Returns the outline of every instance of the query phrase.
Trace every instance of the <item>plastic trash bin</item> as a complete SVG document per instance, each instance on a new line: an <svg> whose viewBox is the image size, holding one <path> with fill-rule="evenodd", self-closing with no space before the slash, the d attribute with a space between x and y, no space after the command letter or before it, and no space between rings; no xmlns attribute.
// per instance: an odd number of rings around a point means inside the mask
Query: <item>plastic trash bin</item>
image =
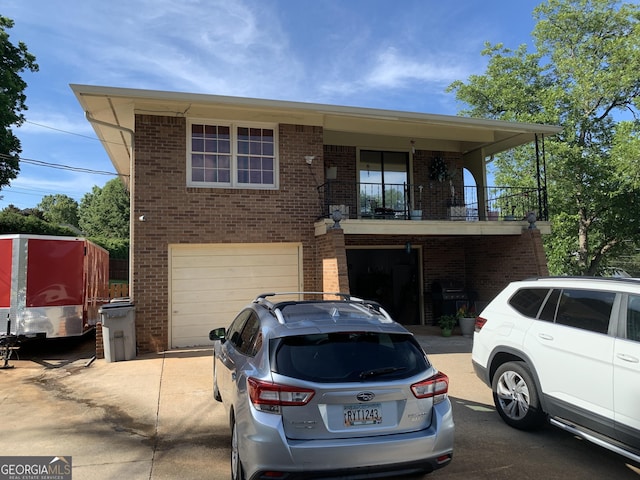
<svg viewBox="0 0 640 480"><path fill-rule="evenodd" d="M103 341L105 360L108 362L114 362L132 359L136 357L135 314L135 308L133 304L127 301L116 301L102 306L98 311L101 316Z"/></svg>

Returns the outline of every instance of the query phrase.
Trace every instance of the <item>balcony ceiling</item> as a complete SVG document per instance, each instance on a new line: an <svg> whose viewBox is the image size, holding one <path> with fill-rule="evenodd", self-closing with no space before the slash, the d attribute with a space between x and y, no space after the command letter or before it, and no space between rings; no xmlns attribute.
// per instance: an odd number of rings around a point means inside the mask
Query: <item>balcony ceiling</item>
<svg viewBox="0 0 640 480"><path fill-rule="evenodd" d="M408 149L412 139L418 149L460 152L464 154L480 151L482 156L486 157L533 141L536 134L552 135L561 131L560 127L547 125L518 123L453 116L353 107L199 94L81 85L75 84L71 87L119 174L128 175L130 171L130 156L135 113L144 114L196 118L210 118L257 122L282 123L322 126L327 144Z"/></svg>

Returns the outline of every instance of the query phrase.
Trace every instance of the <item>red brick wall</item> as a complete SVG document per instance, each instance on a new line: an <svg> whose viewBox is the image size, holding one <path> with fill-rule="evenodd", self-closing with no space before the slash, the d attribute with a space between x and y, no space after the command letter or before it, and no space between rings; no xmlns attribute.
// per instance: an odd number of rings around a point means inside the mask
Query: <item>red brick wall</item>
<svg viewBox="0 0 640 480"><path fill-rule="evenodd" d="M349 206L349 218L357 218L359 210L357 195L357 191L354 187L354 183L359 181L357 170L357 163L356 148L352 146L344 146L324 145L324 161L325 167L337 167L337 177L336 181L332 183L331 197L334 204L343 204Z"/></svg>
<svg viewBox="0 0 640 480"><path fill-rule="evenodd" d="M184 118L143 115L136 115L135 164L132 180L132 215L135 220L132 227L132 264L133 282L130 293L136 306L136 333L139 352L161 351L167 348L169 340L168 321L168 246L175 243L288 242L301 242L303 246L303 279L306 290L321 288L317 265L313 223L320 211L321 205L316 182L324 179L322 127L279 125L279 170L280 188L276 190L186 188L187 123ZM316 159L310 167L303 158L308 155L315 155ZM136 220L144 213L146 222Z"/></svg>
<svg viewBox="0 0 640 480"><path fill-rule="evenodd" d="M104 348L102 326L101 322L96 323L96 358L100 359L104 358Z"/></svg>
<svg viewBox="0 0 640 480"><path fill-rule="evenodd" d="M446 217L448 203L451 199L451 185L448 179L441 182L430 178L432 161L434 157L438 156L443 158L448 168L449 172L455 172L453 176L450 180L454 187L458 202L462 202L463 184L462 168L463 164L461 154L453 152L440 152L417 150L413 156L413 184L416 186L423 185L422 200L423 219L441 219ZM419 196L419 192L415 192L414 206L418 209Z"/></svg>
<svg viewBox="0 0 640 480"><path fill-rule="evenodd" d="M545 276L549 274L540 231L536 229L523 230L520 236L491 237L483 241L474 241L470 238L466 242L465 256L467 267L467 277L473 281L472 286L478 294L478 300L489 301L506 286L509 282L537 276Z"/></svg>
<svg viewBox="0 0 640 480"><path fill-rule="evenodd" d="M322 273L322 291L333 292L349 293L349 283L344 234L342 229L329 229L326 234L317 237L319 267Z"/></svg>

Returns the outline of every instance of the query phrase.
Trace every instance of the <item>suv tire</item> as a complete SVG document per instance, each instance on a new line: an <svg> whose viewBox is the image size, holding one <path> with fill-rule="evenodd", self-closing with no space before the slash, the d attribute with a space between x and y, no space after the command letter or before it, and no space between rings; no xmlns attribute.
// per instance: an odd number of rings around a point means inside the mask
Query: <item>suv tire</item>
<svg viewBox="0 0 640 480"><path fill-rule="evenodd" d="M523 362L508 362L501 365L496 371L492 381L494 403L499 414L506 423L515 428L526 430L530 430L540 427L544 422L546 416L541 407L539 397L535 383L529 370Z"/></svg>

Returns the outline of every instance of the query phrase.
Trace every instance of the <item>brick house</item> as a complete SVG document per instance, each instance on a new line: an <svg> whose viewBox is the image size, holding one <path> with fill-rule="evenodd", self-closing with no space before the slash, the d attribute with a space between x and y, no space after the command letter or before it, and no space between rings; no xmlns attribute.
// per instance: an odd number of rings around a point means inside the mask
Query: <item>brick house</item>
<svg viewBox="0 0 640 480"><path fill-rule="evenodd" d="M121 178L127 183L131 194L130 294L136 306L137 347L140 353L208 343L208 330L229 324L240 307L259 294L270 291L339 291L380 301L402 324L430 324L451 305L451 298L481 302L490 300L508 281L548 273L541 235L549 232L544 184L544 158L539 157L538 189L514 189L487 186L486 161L493 155L529 143L537 156L545 135L557 134L559 127L362 108L81 85L71 86ZM535 223L526 220L530 211L538 215Z"/></svg>

